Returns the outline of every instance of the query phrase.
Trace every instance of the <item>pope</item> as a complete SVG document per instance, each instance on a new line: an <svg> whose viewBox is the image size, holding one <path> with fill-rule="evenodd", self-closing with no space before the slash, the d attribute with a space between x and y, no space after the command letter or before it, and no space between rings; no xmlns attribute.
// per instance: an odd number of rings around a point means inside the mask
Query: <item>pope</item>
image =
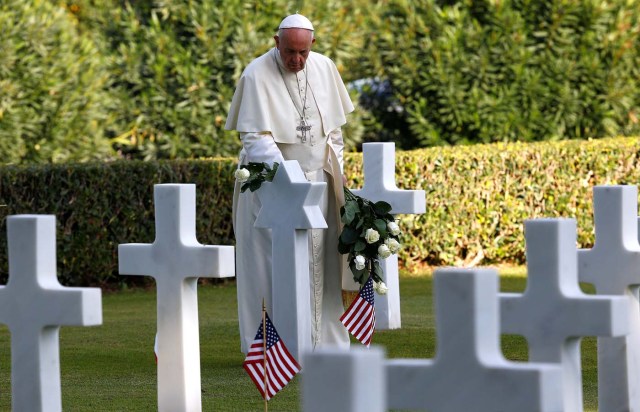
<svg viewBox="0 0 640 412"><path fill-rule="evenodd" d="M246 67L239 80L232 101L225 128L238 131L243 147L239 156L239 165L255 162L280 163L285 160L297 160L309 182L326 182L328 186L320 205L329 229L313 229L309 231L309 281L311 296L312 345L349 346L348 333L339 320L344 310L342 302L342 277L343 259L337 250L340 223L339 208L344 203L342 170L344 145L341 128L347 122L346 115L354 110L348 92L334 63L328 58L311 50L315 41L313 24L301 14L294 14L283 19L275 36L275 47L253 61ZM233 222L236 239L236 271L239 319L242 351L247 353L261 319L262 298L267 296L267 311L271 312L271 261L272 247L270 230L253 227L260 207L258 196L248 191L240 194L240 183L236 182L233 206Z"/></svg>

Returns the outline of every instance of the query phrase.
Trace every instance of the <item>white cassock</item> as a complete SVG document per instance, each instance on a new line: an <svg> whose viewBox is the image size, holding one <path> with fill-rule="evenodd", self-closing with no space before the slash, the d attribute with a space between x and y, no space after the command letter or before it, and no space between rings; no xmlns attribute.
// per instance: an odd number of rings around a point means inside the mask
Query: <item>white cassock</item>
<svg viewBox="0 0 640 412"><path fill-rule="evenodd" d="M339 234L339 208L344 202L342 175L343 140L340 127L346 123L346 114L355 109L333 61L312 51L307 59L305 69L295 74L284 69L278 51L274 48L249 64L241 76L233 98L225 128L239 131L243 145L238 165L254 162L280 163L284 160L297 160L309 182L327 182L328 188L320 204L329 229L310 229L309 241L312 342L314 347L320 345L349 346L349 334L339 320L344 310L342 302L342 282L351 290L358 290L349 272L343 281L343 257L337 252L337 241ZM261 308L263 297L268 310L271 314L271 284L272 253L271 230L253 227L260 205L258 196L250 191L240 194L240 183L235 184L233 208L233 221L236 240L236 271L239 319L242 351L247 352L261 320Z"/></svg>

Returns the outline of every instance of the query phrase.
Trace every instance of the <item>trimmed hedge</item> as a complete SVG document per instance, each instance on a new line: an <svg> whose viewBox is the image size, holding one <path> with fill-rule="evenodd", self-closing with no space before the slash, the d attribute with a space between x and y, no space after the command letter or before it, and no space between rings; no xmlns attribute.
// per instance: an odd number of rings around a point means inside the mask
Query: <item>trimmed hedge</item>
<svg viewBox="0 0 640 412"><path fill-rule="evenodd" d="M525 262L523 224L525 219L541 217L564 217L577 219L579 245L583 248L593 247L592 186L605 184L636 185L640 182L640 141L636 138L611 138L591 141L567 141L526 144L514 143L425 149L409 152L398 152L396 157L398 186L404 188L420 188L426 191L426 214L418 217L402 217L402 225L410 234L400 258L410 270L422 264L437 265L465 265ZM352 168L351 172L359 176L359 168Z"/></svg>
<svg viewBox="0 0 640 412"><path fill-rule="evenodd" d="M236 160L217 160L145 162L136 161L95 164L78 164L23 167L15 166L0 168L0 232L0 264L1 282L7 279L6 215L27 213L42 214L55 214L57 219L57 242L58 272L61 283L68 285L92 285L103 286L146 282L132 276L118 276L117 245L123 243L153 243L155 236L153 185L159 183L196 183L197 238L201 244L233 244L231 216L232 182Z"/></svg>
<svg viewBox="0 0 640 412"><path fill-rule="evenodd" d="M405 234L400 259L407 269L416 270L425 265L463 265L525 262L523 224L525 219L537 217L570 217L578 219L578 244L585 248L593 246L592 186L603 184L637 184L640 180L640 141L636 138L618 138L589 141L572 141L527 144L519 143L423 149L396 153L398 187L426 190L427 213L419 216L399 216ZM117 275L117 245L121 243L148 243L154 241L153 183L195 183L197 190L197 236L201 244L234 245L231 221L231 206L236 159L218 159L193 161L128 162L0 168L0 282L7 280L6 215L26 213L56 214L58 229L58 271L62 284L73 285L116 286L139 282L135 277ZM349 187L362 186L361 154L347 154L345 172L352 178Z"/></svg>

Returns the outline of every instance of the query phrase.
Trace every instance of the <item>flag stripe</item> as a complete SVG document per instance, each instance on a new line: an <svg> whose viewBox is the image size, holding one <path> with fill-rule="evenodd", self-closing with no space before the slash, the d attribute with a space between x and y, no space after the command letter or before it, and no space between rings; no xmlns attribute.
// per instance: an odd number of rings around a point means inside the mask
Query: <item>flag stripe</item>
<svg viewBox="0 0 640 412"><path fill-rule="evenodd" d="M345 314L344 319L341 319L345 325L349 325L348 328L357 317L357 314L360 310L360 308L362 300L358 300L354 302L347 312L345 312Z"/></svg>
<svg viewBox="0 0 640 412"><path fill-rule="evenodd" d="M265 400L268 400L288 384L288 382L301 370L300 366L289 352L277 333L267 314L265 314L265 323L260 325L243 364L243 367L247 372ZM263 338L266 334L267 340L266 345ZM264 367L265 357L267 370L265 371ZM266 388L265 387L265 373L267 377Z"/></svg>
<svg viewBox="0 0 640 412"><path fill-rule="evenodd" d="M354 335L361 335L367 331L366 328L371 326L371 314L373 311L373 307L369 306L363 310L358 321L352 328Z"/></svg>
<svg viewBox="0 0 640 412"><path fill-rule="evenodd" d="M371 342L375 327L375 314L373 288L373 281L371 275L354 300L346 311L340 318L340 320L351 334L364 345L369 346Z"/></svg>
<svg viewBox="0 0 640 412"><path fill-rule="evenodd" d="M246 364L242 366L248 373L250 377L264 398L264 375L261 370L262 368L252 364Z"/></svg>
<svg viewBox="0 0 640 412"><path fill-rule="evenodd" d="M299 370L299 365L295 365L289 360L293 357L289 353L285 346L281 344L276 345L276 349L280 355L277 358L282 365L282 369L285 371L288 376L293 377Z"/></svg>
<svg viewBox="0 0 640 412"><path fill-rule="evenodd" d="M362 305L362 307L358 310L357 317L353 318L349 325L350 328L354 334L358 334L363 325L370 321L367 315L369 314L371 307L368 305Z"/></svg>

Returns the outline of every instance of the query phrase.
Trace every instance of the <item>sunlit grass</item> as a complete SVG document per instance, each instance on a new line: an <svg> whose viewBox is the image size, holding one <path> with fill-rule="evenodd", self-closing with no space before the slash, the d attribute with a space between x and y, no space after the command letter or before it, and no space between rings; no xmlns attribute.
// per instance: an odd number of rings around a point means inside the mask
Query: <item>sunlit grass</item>
<svg viewBox="0 0 640 412"><path fill-rule="evenodd" d="M62 327L60 335L63 410L68 411L157 411L156 372L153 351L156 315L155 291L134 290L105 294L103 298L104 325L96 327ZM263 409L262 399L241 366L244 357L239 348L239 336L237 324L236 284L230 282L223 285L202 285L199 289L202 395L203 411L255 411ZM429 358L435 356L437 349L435 343L436 332L433 303L431 274L427 272L419 276L402 276L401 281L402 329L379 331L374 337L374 344L384 347L388 358ZM583 341L583 362L585 410L597 410L597 374L595 338L588 338ZM3 326L0 330L0 411L10 411L10 358L8 330ZM269 403L269 411L299 411L299 377L295 379ZM501 291L522 292L526 286L526 274L524 268L501 268ZM528 358L526 341L519 336L506 335L500 340L506 358L523 362Z"/></svg>

